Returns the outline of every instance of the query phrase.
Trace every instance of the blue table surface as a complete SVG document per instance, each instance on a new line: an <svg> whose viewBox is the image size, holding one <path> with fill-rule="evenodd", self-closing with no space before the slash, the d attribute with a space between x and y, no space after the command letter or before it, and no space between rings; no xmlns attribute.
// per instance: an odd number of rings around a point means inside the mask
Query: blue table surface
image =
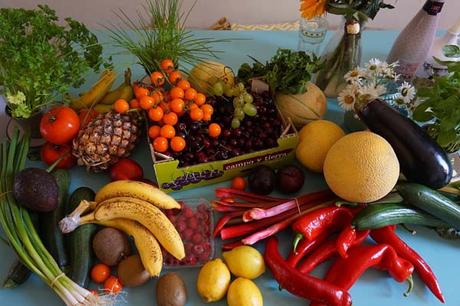
<svg viewBox="0 0 460 306"><path fill-rule="evenodd" d="M417 228L417 235L412 235L404 231L399 231L400 236L423 256L436 274L443 290L448 306L460 306L460 299L456 278L460 270L457 260L460 255L459 243L442 240L434 233L422 228ZM365 273L350 291L355 306L405 306L436 305L441 304L432 295L416 275L415 277L415 289L409 297L402 297L407 285L394 282L386 273L370 270ZM258 32L196 31L195 35L219 38L239 38L231 43L219 44L216 48L223 51L220 55L222 62L235 69L248 60L248 54L260 60L269 59L279 47L297 49L297 32ZM63 304L55 294L37 276L32 276L26 283L15 289L0 289L0 306L50 306ZM255 281L262 292L265 305L269 306L290 305L294 306L307 305L307 301L284 291L278 291L278 285L268 270ZM398 33L390 31L365 31L363 37L363 61L375 57L384 59ZM127 304L137 306L155 305L155 280L153 279L141 287L126 290L117 305ZM71 191L80 186L89 186L96 190L110 180L105 174L89 174L82 168L71 170ZM175 269L185 280L188 291L188 305L204 305L196 291L197 268L191 269ZM177 198L191 198L202 197L212 200L216 186L227 186L228 182L171 194ZM141 163L148 178L154 178L152 165L147 145L139 145L132 157ZM128 67L132 67L136 78L141 77L143 72L131 55L116 54L113 59L119 72ZM5 277L11 264L15 258L14 252L4 244L0 244L0 252L2 260L0 264L0 279ZM326 186L321 175L307 173L303 192L318 190ZM326 118L342 124L343 116L334 101L329 101L329 109ZM106 31L97 32L100 39L105 45L105 53L110 54L118 53L118 49L111 47ZM278 236L282 243L282 248L286 254L292 235L287 231ZM314 274L319 276L324 273L326 266L322 266ZM93 74L88 76L88 85L98 77ZM212 305L226 305L225 299ZM256 245L263 251L263 242ZM217 250L220 250L220 242L217 242ZM332 33L328 33L329 39Z"/></svg>

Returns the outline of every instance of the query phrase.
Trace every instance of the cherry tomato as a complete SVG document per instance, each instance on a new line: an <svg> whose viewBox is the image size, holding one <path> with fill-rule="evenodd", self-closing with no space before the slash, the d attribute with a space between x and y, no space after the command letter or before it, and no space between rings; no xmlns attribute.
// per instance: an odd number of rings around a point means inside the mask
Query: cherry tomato
<svg viewBox="0 0 460 306"><path fill-rule="evenodd" d="M43 115L40 124L40 131L43 138L48 141L54 144L64 144L69 142L76 137L80 128L80 120L77 114L74 110L69 107L65 106L59 106L52 109Z"/></svg>
<svg viewBox="0 0 460 306"><path fill-rule="evenodd" d="M185 90L184 97L187 100L193 100L195 97L197 93L197 91L193 88L189 88Z"/></svg>
<svg viewBox="0 0 460 306"><path fill-rule="evenodd" d="M73 167L76 163L76 158L72 154L72 147L70 144L56 145L48 142L41 148L41 157L42 161L46 163L47 165L51 165L59 159L62 158L60 162L56 166L56 168L67 169Z"/></svg>
<svg viewBox="0 0 460 306"><path fill-rule="evenodd" d="M145 96L149 94L149 90L147 88L143 87L138 83L134 83L133 88L134 93L135 97L139 100L142 96Z"/></svg>
<svg viewBox="0 0 460 306"><path fill-rule="evenodd" d="M131 159L125 158L121 159L110 168L110 174L112 181L123 180L137 180L143 178L143 170L141 166L136 162Z"/></svg>
<svg viewBox="0 0 460 306"><path fill-rule="evenodd" d="M118 278L114 276L110 276L104 283L104 290L107 292L115 294L119 293L122 289L122 286Z"/></svg>
<svg viewBox="0 0 460 306"><path fill-rule="evenodd" d="M166 124L161 127L160 134L161 136L166 138L169 139L173 138L175 135L175 130L173 126L168 124Z"/></svg>
<svg viewBox="0 0 460 306"><path fill-rule="evenodd" d="M191 85L189 81L185 80L181 80L177 83L177 87L178 87L184 90L185 92L186 90L191 88Z"/></svg>
<svg viewBox="0 0 460 306"><path fill-rule="evenodd" d="M128 111L130 107L129 103L124 99L120 99L116 100L113 106L115 111L119 113L124 113Z"/></svg>
<svg viewBox="0 0 460 306"><path fill-rule="evenodd" d="M172 60L170 59L163 59L160 63L160 67L164 72L169 73L173 71L174 69L174 64Z"/></svg>
<svg viewBox="0 0 460 306"><path fill-rule="evenodd" d="M90 273L92 281L96 283L102 283L108 279L110 275L111 271L110 267L102 263L100 263L93 266Z"/></svg>
<svg viewBox="0 0 460 306"><path fill-rule="evenodd" d="M178 121L178 115L176 113L172 112L168 113L163 116L163 121L166 125L167 124L174 126Z"/></svg>
<svg viewBox="0 0 460 306"><path fill-rule="evenodd" d="M141 108L145 110L148 110L153 107L155 103L155 99L149 96L142 96L139 102Z"/></svg>
<svg viewBox="0 0 460 306"><path fill-rule="evenodd" d="M148 134L151 139L154 139L158 137L159 135L160 137L160 133L161 129L160 126L154 125L155 126L151 126L148 131Z"/></svg>
<svg viewBox="0 0 460 306"><path fill-rule="evenodd" d="M156 71L152 73L150 77L151 79L152 84L153 84L158 87L164 85L165 81L165 77L164 77L163 73L159 72L160 71Z"/></svg>
<svg viewBox="0 0 460 306"><path fill-rule="evenodd" d="M215 123L211 123L208 127L208 133L210 137L217 138L221 133L221 128L219 124Z"/></svg>
<svg viewBox="0 0 460 306"><path fill-rule="evenodd" d="M184 110L185 104L183 100L179 98L175 99L173 99L169 104L170 109L174 112L176 113L180 113Z"/></svg>
<svg viewBox="0 0 460 306"><path fill-rule="evenodd" d="M160 121L164 116L164 111L159 107L153 107L155 108L151 108L148 112L148 115L150 119L150 120L155 121Z"/></svg>
<svg viewBox="0 0 460 306"><path fill-rule="evenodd" d="M134 109L138 109L140 107L139 102L137 99L132 99L129 103L130 108Z"/></svg>
<svg viewBox="0 0 460 306"><path fill-rule="evenodd" d="M205 104L206 100L206 96L205 95L201 93L197 93L193 100L194 100L195 103L200 106L204 104Z"/></svg>
<svg viewBox="0 0 460 306"><path fill-rule="evenodd" d="M185 147L186 146L186 142L183 137L178 136L176 136L171 139L170 144L173 151L178 152L182 151Z"/></svg>
<svg viewBox="0 0 460 306"><path fill-rule="evenodd" d="M170 91L170 97L171 99L182 98L184 97L184 90L182 88L178 87L173 87Z"/></svg>
<svg viewBox="0 0 460 306"><path fill-rule="evenodd" d="M191 110L189 114L190 118L194 121L201 121L203 118L203 111L199 108L195 108Z"/></svg>
<svg viewBox="0 0 460 306"><path fill-rule="evenodd" d="M81 109L79 112L79 116L81 128L83 128L87 126L88 124L92 122L94 118L96 118L99 113L93 109Z"/></svg>
<svg viewBox="0 0 460 306"><path fill-rule="evenodd" d="M240 190L244 191L247 185L245 178L240 176L236 176L238 177L233 178L231 183L231 187L234 189Z"/></svg>
<svg viewBox="0 0 460 306"><path fill-rule="evenodd" d="M166 152L168 148L168 140L165 138L161 136L160 136L156 138L153 143L154 147L155 150L161 153Z"/></svg>
<svg viewBox="0 0 460 306"><path fill-rule="evenodd" d="M203 112L203 113L212 115L214 110L212 106L209 104L205 104L200 107Z"/></svg>
<svg viewBox="0 0 460 306"><path fill-rule="evenodd" d="M182 79L182 75L180 71L176 70L174 71L172 71L169 75L169 81L174 85L175 85Z"/></svg>

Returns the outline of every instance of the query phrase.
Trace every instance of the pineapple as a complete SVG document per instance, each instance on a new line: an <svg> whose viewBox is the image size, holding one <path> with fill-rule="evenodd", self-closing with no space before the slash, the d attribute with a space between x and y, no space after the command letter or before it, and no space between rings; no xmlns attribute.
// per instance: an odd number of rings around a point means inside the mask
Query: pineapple
<svg viewBox="0 0 460 306"><path fill-rule="evenodd" d="M78 165L82 165L86 166L88 170L98 172L106 170L120 159L128 156L135 146L140 134L140 117L137 113L121 114L113 112L108 112L103 114L99 114L90 124L80 130L77 137L73 140L73 149L72 153L78 160Z"/></svg>

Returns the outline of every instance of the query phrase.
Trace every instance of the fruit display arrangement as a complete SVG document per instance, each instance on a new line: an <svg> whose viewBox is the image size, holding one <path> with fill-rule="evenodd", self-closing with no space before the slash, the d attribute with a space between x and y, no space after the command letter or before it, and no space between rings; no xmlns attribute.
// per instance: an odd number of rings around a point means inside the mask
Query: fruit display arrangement
<svg viewBox="0 0 460 306"><path fill-rule="evenodd" d="M422 227L443 239L456 240L460 238L460 187L450 158L445 150L453 145L438 145L442 133L434 137L417 123L381 99L388 80L396 80L395 65L372 59L365 68L357 67L345 76L348 84L337 100L344 109L354 112L366 129L349 133L336 123L322 118L327 110L327 101L322 91L311 82L313 74L323 69L321 59L305 52L280 49L265 63L258 61L242 64L236 76L225 64L209 60L215 55L210 45L221 41L194 37L184 27L177 0L148 1L149 19L139 19L143 27L139 30L124 12L118 16L131 31L116 27L109 30L113 43L134 55L142 68L141 74L124 66L123 79L117 84L117 68L109 65L89 89L43 111L38 129L45 144L38 150L30 146L30 131L16 132L0 143L0 223L8 245L18 256L4 282L4 288L19 287L34 273L68 306L137 304L137 295L152 282L156 287L143 302L154 300L158 306L180 306L213 303L241 306L273 305L284 299L314 306L352 306L352 289L364 273L373 269L399 283L408 283L408 289L400 293L410 299L413 286L426 287L441 304L451 297L443 294L432 258L419 254L407 235L396 230L400 227L415 233L411 226ZM150 148L154 167L174 162L180 173L150 173L151 161L138 157ZM399 90L400 103L414 104L411 85L404 83ZM167 192L228 178L225 182L185 193ZM283 148L282 142L293 129L297 142L294 147ZM160 185L159 174L170 177ZM78 27L84 36L93 37L83 29ZM16 103L13 110L19 112L21 103ZM272 163L271 158L279 158L282 163ZM101 52L88 53L99 59ZM445 76L434 83L442 86ZM287 152L297 160L291 163Z"/></svg>

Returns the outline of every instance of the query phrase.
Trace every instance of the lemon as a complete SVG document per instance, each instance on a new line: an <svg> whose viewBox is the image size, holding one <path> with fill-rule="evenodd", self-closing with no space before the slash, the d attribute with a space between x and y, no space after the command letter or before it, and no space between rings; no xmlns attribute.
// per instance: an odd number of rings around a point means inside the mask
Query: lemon
<svg viewBox="0 0 460 306"><path fill-rule="evenodd" d="M230 251L222 253L222 255L228 267L232 274L238 277L243 277L249 279L254 279L261 275L265 270L265 266L263 257L258 250L252 247L248 246L239 246Z"/></svg>
<svg viewBox="0 0 460 306"><path fill-rule="evenodd" d="M328 152L324 165L324 175L327 183L331 190L340 197L348 201L362 203L366 203L376 201L388 194L393 188L397 182L399 175L400 169L398 160L394 151L390 144L383 137L368 131L362 131L349 134L336 142Z"/></svg>
<svg viewBox="0 0 460 306"><path fill-rule="evenodd" d="M221 300L225 295L229 286L231 277L230 272L227 267L220 258L218 258L213 260L206 263L200 270L198 275L197 284L197 290L199 294L205 302L213 302Z"/></svg>
<svg viewBox="0 0 460 306"><path fill-rule="evenodd" d="M332 145L345 135L344 131L336 124L330 121L324 120L316 120L304 126L299 133L299 144L296 150L296 156L299 162L308 169L315 172L322 172L324 161L328 152Z"/></svg>
<svg viewBox="0 0 460 306"><path fill-rule="evenodd" d="M259 289L254 282L248 279L240 277L233 281L230 285L227 295L227 300L228 306L263 306L263 298L261 293Z"/></svg>

